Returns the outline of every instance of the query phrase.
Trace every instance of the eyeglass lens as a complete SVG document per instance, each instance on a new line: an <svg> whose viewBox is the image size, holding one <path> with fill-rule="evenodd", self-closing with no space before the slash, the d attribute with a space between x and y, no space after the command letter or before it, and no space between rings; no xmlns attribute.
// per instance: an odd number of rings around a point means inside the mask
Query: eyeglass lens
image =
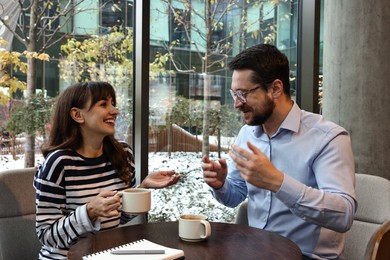
<svg viewBox="0 0 390 260"><path fill-rule="evenodd" d="M233 99L237 99L236 98L242 103L246 103L246 99L244 93L242 91L238 90L239 91L234 91L231 89L230 88L230 93Z"/></svg>

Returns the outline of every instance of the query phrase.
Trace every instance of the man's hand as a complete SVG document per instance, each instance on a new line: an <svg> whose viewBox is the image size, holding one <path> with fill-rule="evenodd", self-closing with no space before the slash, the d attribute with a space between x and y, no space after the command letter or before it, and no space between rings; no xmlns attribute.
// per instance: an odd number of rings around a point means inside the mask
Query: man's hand
<svg viewBox="0 0 390 260"><path fill-rule="evenodd" d="M203 172L203 177L205 182L211 187L215 189L218 189L222 187L224 183L227 176L227 165L225 160L224 159L220 159L216 162L211 161L207 156L203 156L201 165Z"/></svg>
<svg viewBox="0 0 390 260"><path fill-rule="evenodd" d="M283 181L284 176L281 172L276 169L272 163L263 152L249 142L247 142L248 147L251 151L251 152L241 148L236 145L232 145L232 149L229 153L232 159L236 163L236 167L239 171L243 179L254 186L276 192L278 191Z"/></svg>

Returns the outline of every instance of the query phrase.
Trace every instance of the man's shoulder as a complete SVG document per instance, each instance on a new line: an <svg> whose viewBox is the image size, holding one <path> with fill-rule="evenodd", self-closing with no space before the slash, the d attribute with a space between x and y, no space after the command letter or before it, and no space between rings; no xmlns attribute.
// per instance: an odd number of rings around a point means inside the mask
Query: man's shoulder
<svg viewBox="0 0 390 260"><path fill-rule="evenodd" d="M322 115L302 110L301 115L301 124L307 129L319 131L325 134L333 134L337 135L343 133L347 134L347 133L346 129L332 121L325 119Z"/></svg>

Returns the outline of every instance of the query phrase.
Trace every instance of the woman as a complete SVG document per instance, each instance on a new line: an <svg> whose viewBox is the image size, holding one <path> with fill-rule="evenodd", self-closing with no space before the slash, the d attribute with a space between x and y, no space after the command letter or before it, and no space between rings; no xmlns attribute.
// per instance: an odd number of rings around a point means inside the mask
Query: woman
<svg viewBox="0 0 390 260"><path fill-rule="evenodd" d="M135 187L134 163L132 149L125 143L119 142L114 138L115 130L115 123L118 113L115 91L111 85L105 82L90 82L76 84L63 91L58 98L54 112L52 126L47 146L42 149L45 161L36 173L34 184L36 191L36 228L38 237L43 246L39 254L40 259L66 259L69 247L85 234L101 230L114 228L129 221L134 216L128 215L120 211L120 199L116 193L129 187ZM138 187L151 188L162 188L176 183L180 177L173 171L158 171L149 175Z"/></svg>

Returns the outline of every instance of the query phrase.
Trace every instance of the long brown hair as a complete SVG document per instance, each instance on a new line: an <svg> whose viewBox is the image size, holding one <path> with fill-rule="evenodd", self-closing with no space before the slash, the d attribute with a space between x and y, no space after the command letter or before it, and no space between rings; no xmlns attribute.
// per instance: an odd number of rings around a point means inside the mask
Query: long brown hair
<svg viewBox="0 0 390 260"><path fill-rule="evenodd" d="M90 108L99 101L104 98L111 97L115 106L116 102L116 96L114 88L108 82L92 82L77 83L67 88L58 96L54 110L52 120L52 126L47 144L41 149L45 159L50 152L60 149L70 149L76 151L83 143L83 137L81 133L80 125L71 118L70 112L73 107L84 109L91 99L91 104ZM134 168L127 162L127 156L122 144L117 141L113 136L106 136L103 140L103 149L110 161L114 166L119 178L123 180L127 183L131 181L132 175Z"/></svg>

